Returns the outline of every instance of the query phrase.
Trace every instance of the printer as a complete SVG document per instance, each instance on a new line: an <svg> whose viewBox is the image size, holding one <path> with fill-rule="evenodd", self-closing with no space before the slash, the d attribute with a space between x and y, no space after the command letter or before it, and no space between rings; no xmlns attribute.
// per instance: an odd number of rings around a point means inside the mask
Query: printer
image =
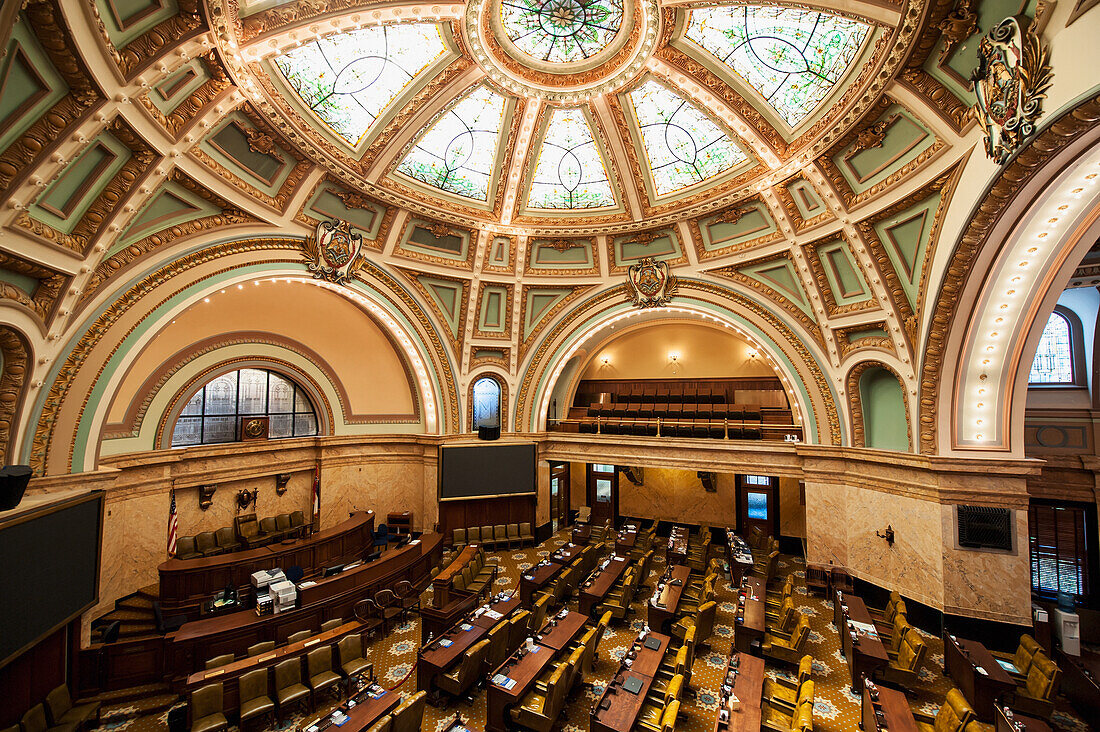
<svg viewBox="0 0 1100 732"><path fill-rule="evenodd" d="M269 587L269 593L274 606L274 612L277 614L281 612L294 609L297 601L297 589L294 583L285 580L273 583Z"/></svg>
<svg viewBox="0 0 1100 732"><path fill-rule="evenodd" d="M261 570L256 572L251 575L251 583L258 595L262 593L259 592L274 583L286 581L285 573L280 569L276 568L271 570Z"/></svg>

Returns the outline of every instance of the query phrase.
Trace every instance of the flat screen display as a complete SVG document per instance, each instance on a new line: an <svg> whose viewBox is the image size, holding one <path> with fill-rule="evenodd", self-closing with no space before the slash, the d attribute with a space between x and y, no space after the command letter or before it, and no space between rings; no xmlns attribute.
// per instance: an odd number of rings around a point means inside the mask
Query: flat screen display
<svg viewBox="0 0 1100 732"><path fill-rule="evenodd" d="M536 493L536 445L532 443L441 447L440 494L442 500L503 495L532 494Z"/></svg>
<svg viewBox="0 0 1100 732"><path fill-rule="evenodd" d="M97 584L101 542L102 491L97 491L59 507L46 505L40 512L17 514L0 523L0 629L0 667L40 639L70 621L98 600Z"/></svg>

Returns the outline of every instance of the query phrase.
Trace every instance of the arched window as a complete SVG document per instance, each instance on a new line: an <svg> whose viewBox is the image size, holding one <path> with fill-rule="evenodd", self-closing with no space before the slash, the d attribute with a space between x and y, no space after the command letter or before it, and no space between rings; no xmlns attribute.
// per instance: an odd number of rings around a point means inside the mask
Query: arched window
<svg viewBox="0 0 1100 732"><path fill-rule="evenodd" d="M219 375L200 388L189 398L174 425L171 447L239 441L242 417L265 416L269 417L268 438L285 438L318 435L318 421L311 400L303 388L280 374L266 370L246 368Z"/></svg>
<svg viewBox="0 0 1100 732"><path fill-rule="evenodd" d="M477 379L473 386L473 403L472 407L473 421L472 430L477 431L480 427L496 428L501 426L501 387L497 380L488 376Z"/></svg>
<svg viewBox="0 0 1100 732"><path fill-rule="evenodd" d="M1029 377L1029 384L1074 384L1073 354L1070 323L1064 315L1056 311L1050 317L1043 331Z"/></svg>

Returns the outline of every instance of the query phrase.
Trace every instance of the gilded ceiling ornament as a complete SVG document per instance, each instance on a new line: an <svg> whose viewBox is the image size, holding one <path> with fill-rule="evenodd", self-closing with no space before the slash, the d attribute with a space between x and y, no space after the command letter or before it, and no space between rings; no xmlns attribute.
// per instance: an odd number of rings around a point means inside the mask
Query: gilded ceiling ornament
<svg viewBox="0 0 1100 732"><path fill-rule="evenodd" d="M440 239L454 234L455 233L451 227L444 223L436 223L427 228L436 239Z"/></svg>
<svg viewBox="0 0 1100 732"><path fill-rule="evenodd" d="M574 240L563 238L554 238L547 241L547 245L559 253L563 253L568 250L582 246L582 244Z"/></svg>
<svg viewBox="0 0 1100 732"><path fill-rule="evenodd" d="M627 274L627 287L633 304L641 308L663 306L669 303L677 287L677 278L671 274L667 261L655 262L653 258L645 257L640 263L629 266Z"/></svg>
<svg viewBox="0 0 1100 732"><path fill-rule="evenodd" d="M735 224L740 221L743 216L751 209L741 208L731 208L724 211L712 219L711 223Z"/></svg>
<svg viewBox="0 0 1100 732"><path fill-rule="evenodd" d="M358 191L346 191L340 190L335 192L337 196L347 208L355 208L369 210L373 208L370 199Z"/></svg>
<svg viewBox="0 0 1100 732"><path fill-rule="evenodd" d="M1049 61L1049 49L1029 26L1026 16L1008 17L994 27L980 42L978 51L979 65L969 78L974 84L977 101L971 112L985 131L986 153L998 164L1003 164L1035 131L1037 121L1042 113L1042 103L1053 77Z"/></svg>
<svg viewBox="0 0 1100 732"><path fill-rule="evenodd" d="M971 7L971 0L961 0L937 26L942 35L943 41L939 57L939 63L943 64L949 59L958 44L978 31L977 15Z"/></svg>
<svg viewBox="0 0 1100 732"><path fill-rule="evenodd" d="M884 143L886 132L899 116L895 115L886 120L880 120L861 130L857 135L854 148L848 153L849 158L857 152L880 148Z"/></svg>
<svg viewBox="0 0 1100 732"><path fill-rule="evenodd" d="M307 239L303 249L309 261L307 266L316 279L322 279L339 284L349 280L365 262L362 256L363 238L361 234L352 232L350 224L335 218L330 221L322 221L318 225L314 236Z"/></svg>
<svg viewBox="0 0 1100 732"><path fill-rule="evenodd" d="M276 148L275 142L272 136L261 130L253 128L246 128L245 133L247 137L249 147L252 152L263 154L271 154Z"/></svg>

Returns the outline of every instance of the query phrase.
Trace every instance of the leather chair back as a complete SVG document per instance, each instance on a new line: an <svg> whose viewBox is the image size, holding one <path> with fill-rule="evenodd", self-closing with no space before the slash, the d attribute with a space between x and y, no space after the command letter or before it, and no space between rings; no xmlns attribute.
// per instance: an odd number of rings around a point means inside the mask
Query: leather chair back
<svg viewBox="0 0 1100 732"><path fill-rule="evenodd" d="M215 537L217 546L224 549L235 548L239 545L232 528L228 527L222 527L215 532Z"/></svg>
<svg viewBox="0 0 1100 732"><path fill-rule="evenodd" d="M300 510L291 512L290 516L291 526L295 528L299 528L305 526L304 512Z"/></svg>
<svg viewBox="0 0 1100 732"><path fill-rule="evenodd" d="M62 717L73 708L70 693L66 684L61 684L50 692L47 696L45 702L45 706L48 718L55 725L59 724Z"/></svg>
<svg viewBox="0 0 1100 732"><path fill-rule="evenodd" d="M205 669L212 669L232 663L235 659L234 654L224 654L211 658L205 662Z"/></svg>
<svg viewBox="0 0 1100 732"><path fill-rule="evenodd" d="M1048 701L1053 701L1060 682L1061 671L1056 664L1043 653L1039 652L1033 658L1025 686L1029 695L1037 699Z"/></svg>
<svg viewBox="0 0 1100 732"><path fill-rule="evenodd" d="M250 700L267 697L268 691L268 670L265 668L261 668L249 672L241 676L238 680L240 701L241 705Z"/></svg>
<svg viewBox="0 0 1100 732"><path fill-rule="evenodd" d="M20 722L23 732L46 732L47 728L47 723L44 706L40 703L28 710L23 716Z"/></svg>
<svg viewBox="0 0 1100 732"><path fill-rule="evenodd" d="M797 675L797 682L799 685L809 680L812 674L813 657L810 655L804 655L800 661L799 668Z"/></svg>
<svg viewBox="0 0 1100 732"><path fill-rule="evenodd" d="M307 654L307 668L308 676L312 678L322 673L332 671L332 651L331 646L326 645L315 649Z"/></svg>
<svg viewBox="0 0 1100 732"><path fill-rule="evenodd" d="M273 534L277 533L278 529L277 523L275 517L266 517L260 520L259 525L260 531L264 534Z"/></svg>
<svg viewBox="0 0 1100 732"><path fill-rule="evenodd" d="M183 557L196 553L195 537L191 536L180 536L177 540L176 557Z"/></svg>
<svg viewBox="0 0 1100 732"><path fill-rule="evenodd" d="M529 611L523 610L514 615L510 621L507 647L510 652L516 650L527 636L529 631L529 624L531 615Z"/></svg>
<svg viewBox="0 0 1100 732"><path fill-rule="evenodd" d="M349 661L362 658L362 639L359 633L348 635L340 639L337 645L338 652L341 665L346 665Z"/></svg>
<svg viewBox="0 0 1100 732"><path fill-rule="evenodd" d="M192 719L198 719L215 714L221 714L223 710L223 685L219 682L199 688L192 693L191 700L191 713Z"/></svg>
<svg viewBox="0 0 1100 732"><path fill-rule="evenodd" d="M301 667L300 658L293 658L284 661L276 665L274 671L274 676L276 693L283 690L296 685L301 684Z"/></svg>
<svg viewBox="0 0 1100 732"><path fill-rule="evenodd" d="M278 514L276 517L276 526L281 531L288 531L291 527L290 514Z"/></svg>
<svg viewBox="0 0 1100 732"><path fill-rule="evenodd" d="M717 603L713 600L709 600L699 607L696 621L697 629L696 641L706 641L713 633Z"/></svg>
<svg viewBox="0 0 1100 732"><path fill-rule="evenodd" d="M661 719L661 728L662 732L672 732L675 728L681 701L677 699L666 706Z"/></svg>
<svg viewBox="0 0 1100 732"><path fill-rule="evenodd" d="M217 548L215 536L214 532L207 531L199 533L195 538L196 550L203 553L214 550Z"/></svg>
<svg viewBox="0 0 1100 732"><path fill-rule="evenodd" d="M814 692L815 694L814 683L812 680L808 680L799 685L799 690L796 702L796 707L800 707L805 704L812 706L814 699Z"/></svg>
<svg viewBox="0 0 1100 732"><path fill-rule="evenodd" d="M488 632L489 648L487 655L488 670L493 670L500 666L509 655L507 645L510 624L506 623L499 623Z"/></svg>
<svg viewBox="0 0 1100 732"><path fill-rule="evenodd" d="M961 692L956 688L952 688L947 693L945 700L936 716L934 725L937 732L960 732L975 715L974 711Z"/></svg>
<svg viewBox="0 0 1100 732"><path fill-rule="evenodd" d="M287 639L287 643L290 644L301 642L307 640L312 635L312 631L308 630L301 630L303 631L298 631L289 635Z"/></svg>
<svg viewBox="0 0 1100 732"><path fill-rule="evenodd" d="M257 656L267 652L273 651L275 647L275 643L272 641L264 641L248 647L247 654L250 657Z"/></svg>

